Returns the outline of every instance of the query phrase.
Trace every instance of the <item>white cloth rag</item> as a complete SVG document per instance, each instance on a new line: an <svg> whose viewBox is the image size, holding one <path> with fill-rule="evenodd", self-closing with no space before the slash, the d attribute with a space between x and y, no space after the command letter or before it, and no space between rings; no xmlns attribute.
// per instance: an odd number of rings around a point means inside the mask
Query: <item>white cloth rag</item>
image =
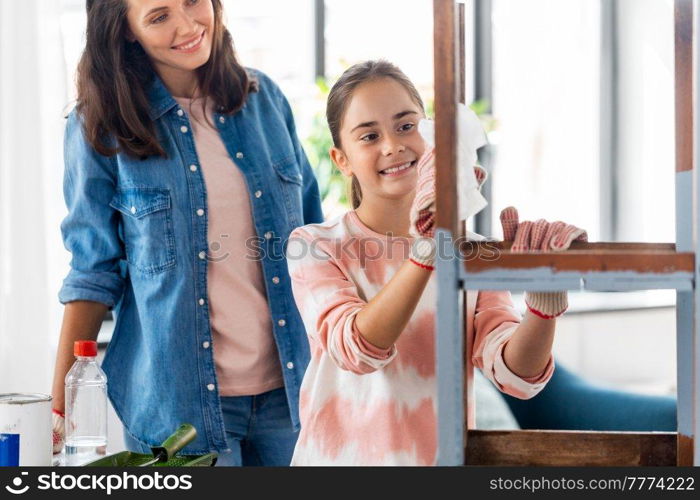
<svg viewBox="0 0 700 500"><path fill-rule="evenodd" d="M469 107L463 104L457 104L457 123L458 149L457 154L458 200L459 220L465 220L484 209L488 203L485 198L481 195L473 167L477 164L477 150L487 144L486 134L478 117ZM433 147L435 146L435 126L433 120L424 119L419 122L419 132L425 141Z"/></svg>

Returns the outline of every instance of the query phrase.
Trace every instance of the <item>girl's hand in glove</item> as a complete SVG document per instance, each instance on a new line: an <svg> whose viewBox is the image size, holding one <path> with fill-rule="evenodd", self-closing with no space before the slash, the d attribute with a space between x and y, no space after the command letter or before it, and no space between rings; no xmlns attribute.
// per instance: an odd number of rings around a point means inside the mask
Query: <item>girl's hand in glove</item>
<svg viewBox="0 0 700 500"><path fill-rule="evenodd" d="M503 229L504 240L513 242L511 252L522 253L540 251L545 252L567 250L573 241L587 241L587 235L586 231L573 225L559 221L551 222L541 219L534 221L519 221L519 216L516 208L508 207L501 212L500 218ZM538 292L525 292L525 302L530 311L540 317L547 319L551 319L564 313L568 307L568 295L566 291L554 292Z"/></svg>

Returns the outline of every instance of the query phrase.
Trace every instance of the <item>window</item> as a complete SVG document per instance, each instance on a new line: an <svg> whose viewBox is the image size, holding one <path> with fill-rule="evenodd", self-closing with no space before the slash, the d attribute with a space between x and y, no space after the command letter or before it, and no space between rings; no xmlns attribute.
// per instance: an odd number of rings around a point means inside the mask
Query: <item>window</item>
<svg viewBox="0 0 700 500"><path fill-rule="evenodd" d="M61 0L61 12L60 16L61 32L66 68L65 74L66 78L66 86L71 104L76 98L75 77L77 66L85 44L86 13L84 0Z"/></svg>
<svg viewBox="0 0 700 500"><path fill-rule="evenodd" d="M282 89L294 109L300 136L304 137L308 134L312 115L311 104L315 96L314 75L314 0L258 0L254 1L242 0L222 0L226 17L225 22L233 38L240 62L245 66L257 68L269 75Z"/></svg>
<svg viewBox="0 0 700 500"><path fill-rule="evenodd" d="M675 199L674 194L675 166L674 55L674 3L670 0L617 0L619 77L618 90L619 155L618 160L618 239L628 241L675 242ZM691 214L679 214L687 218Z"/></svg>
<svg viewBox="0 0 700 500"><path fill-rule="evenodd" d="M492 0L493 51L493 112L499 127L491 138L494 145L492 212L492 227L500 229L499 211L510 204L519 208L523 218L560 219L587 228L591 240L674 242L674 141L673 2L669 0L617 0L613 2L596 2L589 0L530 0L524 1Z"/></svg>
<svg viewBox="0 0 700 500"><path fill-rule="evenodd" d="M346 0L326 0L326 72L328 77L334 81L347 67L355 63L370 59L386 59L400 67L413 82L426 100L433 97L433 28L432 1L378 0L357 0L350 2Z"/></svg>
<svg viewBox="0 0 700 500"><path fill-rule="evenodd" d="M490 138L494 148L495 160L492 166L492 226L496 235L500 235L499 212L510 204L518 208L522 219L563 220L587 229L591 240L598 239L600 210L599 185L600 180L599 161L600 3L587 0L530 0L524 1L494 0L492 16L493 30L493 114L499 125Z"/></svg>

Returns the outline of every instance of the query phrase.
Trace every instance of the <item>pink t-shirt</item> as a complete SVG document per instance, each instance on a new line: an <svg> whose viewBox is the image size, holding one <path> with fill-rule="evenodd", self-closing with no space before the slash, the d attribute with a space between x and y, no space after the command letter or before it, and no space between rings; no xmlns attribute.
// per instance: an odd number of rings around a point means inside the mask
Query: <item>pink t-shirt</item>
<svg viewBox="0 0 700 500"><path fill-rule="evenodd" d="M409 322L394 346L385 350L373 346L363 339L355 325L355 316L383 287L405 262L409 240L392 239L370 230L353 211L336 219L295 229L290 236L287 255L294 296L310 339L311 357L300 391L300 410L301 430L292 461L292 465L435 465L437 448L436 415L436 375L434 325L436 306L436 274L431 277ZM530 398L542 390L553 373L553 357L540 375L524 379L511 372L503 361L502 351L521 320L508 291L469 293L467 314L470 324L466 331L470 340L466 366L467 383L472 386L474 365L502 392L524 399ZM476 426L472 390L468 418L470 429Z"/></svg>
<svg viewBox="0 0 700 500"><path fill-rule="evenodd" d="M209 123L205 120L201 99L174 98L189 117L207 193L206 213L198 211L197 216L207 216L209 255L207 279L208 303L213 342L214 356L220 395L225 396L256 395L284 385L279 357L274 337L261 263L247 258L246 239L257 237L245 178L230 157L213 121L213 101L209 100L207 112Z"/></svg>

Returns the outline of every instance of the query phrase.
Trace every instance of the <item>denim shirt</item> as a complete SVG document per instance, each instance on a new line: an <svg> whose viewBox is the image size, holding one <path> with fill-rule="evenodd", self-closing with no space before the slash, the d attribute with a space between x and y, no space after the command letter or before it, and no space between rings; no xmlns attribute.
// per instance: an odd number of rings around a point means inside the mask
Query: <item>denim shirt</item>
<svg viewBox="0 0 700 500"><path fill-rule="evenodd" d="M185 450L193 454L228 450L216 378L207 295L207 195L189 120L157 75L148 91L151 118L167 157L135 158L122 153L108 158L96 152L86 140L79 115L73 109L66 123L64 149L65 170L64 194L69 213L61 225L64 243L72 255L71 267L58 296L62 303L80 300L95 301L114 309L117 323L102 366L108 377L108 395L127 432L142 444L157 446L183 422L194 424L199 435ZM254 245L261 262L276 344L278 349L293 426L299 430L298 403L300 385L310 357L306 332L294 301L285 258L286 240L294 227L323 221L318 185L298 139L290 106L278 87L260 71L248 70L259 82L259 91L250 94L244 107L233 115L214 114L215 123L231 158L245 176L258 240ZM205 209L204 217L196 214L199 209Z"/></svg>

